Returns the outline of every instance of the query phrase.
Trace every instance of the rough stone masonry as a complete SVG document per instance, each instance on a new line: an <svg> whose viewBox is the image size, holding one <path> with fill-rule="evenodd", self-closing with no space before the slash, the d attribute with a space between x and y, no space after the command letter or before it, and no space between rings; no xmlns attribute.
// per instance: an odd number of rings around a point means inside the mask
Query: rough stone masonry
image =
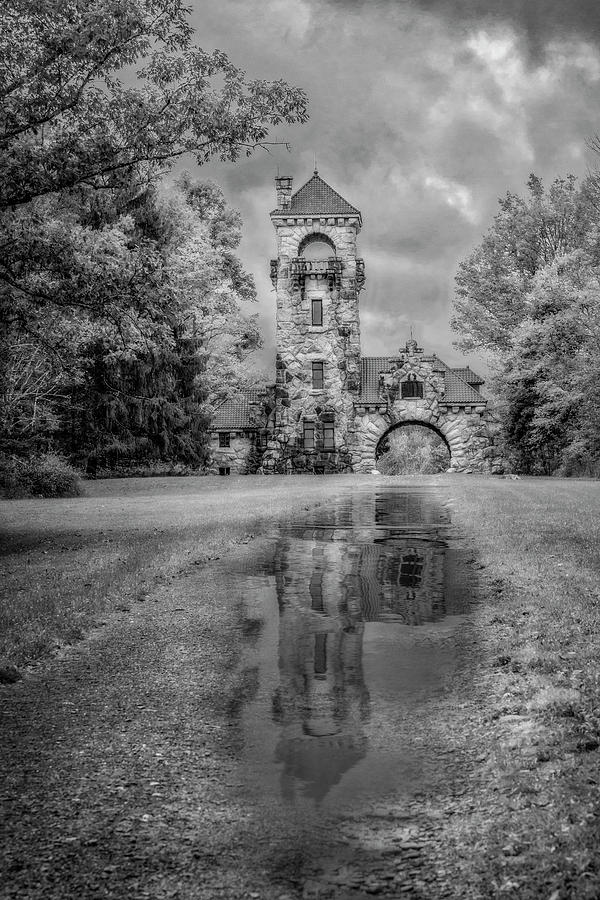
<svg viewBox="0 0 600 900"><path fill-rule="evenodd" d="M228 399L215 413L212 442L213 470L227 475L231 472L298 473L369 472L375 470L379 450L390 431L406 424L418 424L433 429L444 439L450 452L450 471L502 474L504 463L494 444L496 425L479 390L484 381L468 367L451 368L436 356L427 354L412 339L392 357L362 357L360 339L359 294L365 282L364 261L357 256L357 238L362 225L362 214L315 173L294 195L291 176L276 177L277 208L270 212L277 238L277 258L271 261L271 279L276 290L277 348L275 385L261 394L255 390Z"/></svg>

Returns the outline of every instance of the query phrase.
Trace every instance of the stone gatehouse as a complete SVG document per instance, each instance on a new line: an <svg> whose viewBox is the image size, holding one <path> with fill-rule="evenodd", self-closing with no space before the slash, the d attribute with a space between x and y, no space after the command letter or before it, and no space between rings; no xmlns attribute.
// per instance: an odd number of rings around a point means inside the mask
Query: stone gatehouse
<svg viewBox="0 0 600 900"><path fill-rule="evenodd" d="M503 461L494 446L494 424L479 390L484 381L468 367L452 368L411 341L390 357L365 357L361 355L359 309L359 294L365 283L365 263L357 254L357 238L362 226L361 214L315 172L308 182L292 194L292 177L276 177L277 207L271 214L277 241L277 258L271 261L271 279L276 291L277 317L276 385L262 392L250 391L230 398L216 411L212 435L212 471L231 473L370 472L376 469L376 459L390 431L407 424L419 424L438 432L450 449L450 471L501 474Z"/></svg>

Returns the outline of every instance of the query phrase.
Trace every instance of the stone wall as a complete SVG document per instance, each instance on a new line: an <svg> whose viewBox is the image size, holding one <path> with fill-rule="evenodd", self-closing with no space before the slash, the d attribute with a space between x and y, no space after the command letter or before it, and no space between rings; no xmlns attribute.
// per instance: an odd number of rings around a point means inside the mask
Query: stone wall
<svg viewBox="0 0 600 900"><path fill-rule="evenodd" d="M219 467L230 467L230 474L249 474L249 464L253 460L255 443L251 435L233 431L230 434L230 448L219 448L219 437L217 433L213 433L211 437L210 451L211 459L209 470L210 474L219 474Z"/></svg>

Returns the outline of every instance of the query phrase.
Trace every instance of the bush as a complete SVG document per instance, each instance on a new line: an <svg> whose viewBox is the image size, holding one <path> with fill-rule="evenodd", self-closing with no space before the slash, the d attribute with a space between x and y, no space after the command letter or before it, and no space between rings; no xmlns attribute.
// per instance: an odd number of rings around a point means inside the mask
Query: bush
<svg viewBox="0 0 600 900"><path fill-rule="evenodd" d="M57 454L49 452L26 459L4 456L0 458L0 491L3 496L9 498L42 497L46 498L57 497L72 497L81 495L82 489L79 474L65 459Z"/></svg>

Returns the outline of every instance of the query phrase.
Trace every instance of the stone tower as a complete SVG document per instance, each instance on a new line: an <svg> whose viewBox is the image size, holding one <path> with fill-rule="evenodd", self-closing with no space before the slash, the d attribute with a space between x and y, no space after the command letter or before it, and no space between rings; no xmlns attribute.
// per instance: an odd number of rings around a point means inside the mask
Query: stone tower
<svg viewBox="0 0 600 900"><path fill-rule="evenodd" d="M276 290L277 310L277 371L273 437L263 458L263 470L280 472L307 471L326 472L351 471L352 463L349 448L353 440L354 405L360 390L360 337L358 295L364 283L364 262L356 256L357 237L362 224L360 212L345 200L322 179L316 170L309 181L292 194L292 177L276 177L277 207L271 214L277 240L277 259L271 261L271 279Z"/></svg>

